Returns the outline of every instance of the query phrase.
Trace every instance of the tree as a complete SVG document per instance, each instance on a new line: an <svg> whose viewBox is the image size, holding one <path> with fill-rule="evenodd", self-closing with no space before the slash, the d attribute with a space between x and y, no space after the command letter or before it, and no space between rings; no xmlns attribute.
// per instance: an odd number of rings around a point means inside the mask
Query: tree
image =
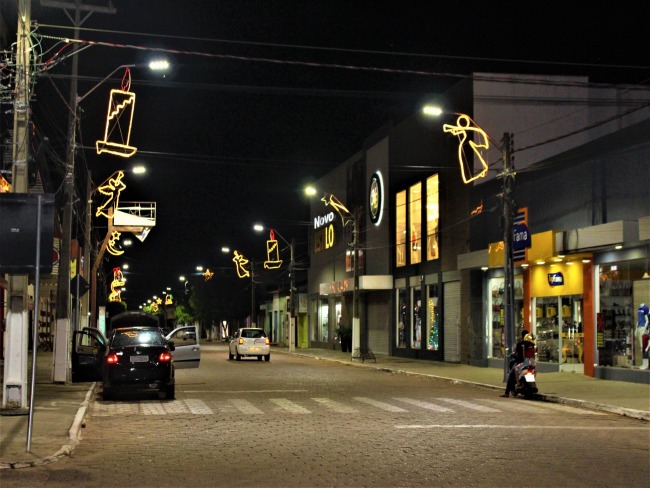
<svg viewBox="0 0 650 488"><path fill-rule="evenodd" d="M176 305L175 310L175 317L178 324L187 324L191 323L195 320L194 316L193 311L190 307L186 307L185 305Z"/></svg>

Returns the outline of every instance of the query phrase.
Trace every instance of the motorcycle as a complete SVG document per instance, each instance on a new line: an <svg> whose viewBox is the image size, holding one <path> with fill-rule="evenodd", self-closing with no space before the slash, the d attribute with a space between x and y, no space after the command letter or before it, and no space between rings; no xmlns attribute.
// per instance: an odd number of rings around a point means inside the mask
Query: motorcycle
<svg viewBox="0 0 650 488"><path fill-rule="evenodd" d="M536 384L536 366L534 360L520 364L516 366L515 374L516 384L515 382L514 396L521 395L528 399L532 399L538 391Z"/></svg>

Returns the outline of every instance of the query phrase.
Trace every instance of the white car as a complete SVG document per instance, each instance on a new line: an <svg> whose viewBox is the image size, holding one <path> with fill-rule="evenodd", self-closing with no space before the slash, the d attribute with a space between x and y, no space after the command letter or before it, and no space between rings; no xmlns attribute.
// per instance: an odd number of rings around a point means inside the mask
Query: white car
<svg viewBox="0 0 650 488"><path fill-rule="evenodd" d="M259 328L239 328L229 342L229 360L232 360L234 356L238 361L243 357L256 356L258 360L264 359L270 362L270 341L263 329Z"/></svg>

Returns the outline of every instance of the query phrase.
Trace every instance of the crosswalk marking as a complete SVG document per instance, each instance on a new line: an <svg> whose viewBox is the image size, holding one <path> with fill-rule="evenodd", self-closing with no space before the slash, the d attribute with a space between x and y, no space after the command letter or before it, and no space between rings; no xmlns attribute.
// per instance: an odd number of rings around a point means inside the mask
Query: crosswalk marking
<svg viewBox="0 0 650 488"><path fill-rule="evenodd" d="M422 408L439 412L455 412L452 409L438 405L433 403L407 398L393 398L396 400L403 402Z"/></svg>
<svg viewBox="0 0 650 488"><path fill-rule="evenodd" d="M405 409L386 403L378 401L365 397L353 397L354 400L368 404L386 411L398 413L403 412L408 412Z"/></svg>
<svg viewBox="0 0 650 488"><path fill-rule="evenodd" d="M285 410L291 413L306 414L311 413L309 410L287 399L281 398L270 399L270 401L278 406L280 410Z"/></svg>
<svg viewBox="0 0 650 488"><path fill-rule="evenodd" d="M312 398L312 400L338 413L356 413L359 411L352 407L335 401L328 398Z"/></svg>
<svg viewBox="0 0 650 488"><path fill-rule="evenodd" d="M243 399L232 399L228 401L242 413L248 415L252 415L263 414L263 411L254 406L251 402Z"/></svg>
<svg viewBox="0 0 650 488"><path fill-rule="evenodd" d="M493 413L499 412L501 411L494 408L484 406L471 402L457 399L447 398L437 398L437 400L445 401L446 402L473 410L484 412Z"/></svg>
<svg viewBox="0 0 650 488"><path fill-rule="evenodd" d="M510 414L514 413L545 414L563 413L577 415L607 415L606 413L559 404L521 401L504 399L500 400L483 398L466 400L453 398L432 398L427 400L405 397L396 397L382 401L367 397L353 397L342 400L325 397L316 397L306 398L302 397L298 400L291 400L287 398L272 398L253 401L241 398L222 398L211 402L199 399L122 402L94 402L91 413L96 416L139 415L150 416L173 415L214 415L215 411L226 416L241 414L246 415L263 415L270 407L273 411L291 414L309 414L314 413L309 405L320 407L328 411L345 414L360 413L359 403L388 412L397 413L426 411L438 413L457 413L463 410L470 410L476 412ZM403 404L405 408L396 404Z"/></svg>
<svg viewBox="0 0 650 488"><path fill-rule="evenodd" d="M510 399L495 400L491 399L483 399L482 402L492 405L502 410L526 413L545 414L551 413L550 410L533 405L532 402L527 402Z"/></svg>

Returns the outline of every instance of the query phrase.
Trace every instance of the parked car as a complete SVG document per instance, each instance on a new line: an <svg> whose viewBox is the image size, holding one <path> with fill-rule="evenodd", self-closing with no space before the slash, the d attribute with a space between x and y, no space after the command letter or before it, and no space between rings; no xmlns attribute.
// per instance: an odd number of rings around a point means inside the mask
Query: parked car
<svg viewBox="0 0 650 488"><path fill-rule="evenodd" d="M172 353L175 349L173 343L166 340L159 329L155 327L128 327L115 329L110 334L105 357L102 366L103 400L111 400L115 390L157 390L168 399L173 399L175 395L175 383L174 364L172 360Z"/></svg>
<svg viewBox="0 0 650 488"><path fill-rule="evenodd" d="M263 329L259 328L239 328L229 342L229 360L232 360L234 356L238 361L243 357L256 356L258 360L264 359L270 362L270 341Z"/></svg>
<svg viewBox="0 0 650 488"><path fill-rule="evenodd" d="M72 382L89 381L102 381L102 367L107 350L108 341L99 329L87 327L73 333L72 348ZM197 337L195 326L182 326L174 330L165 336L166 340L174 343L174 349L172 355L175 368L192 368L199 367L200 361L200 347Z"/></svg>

